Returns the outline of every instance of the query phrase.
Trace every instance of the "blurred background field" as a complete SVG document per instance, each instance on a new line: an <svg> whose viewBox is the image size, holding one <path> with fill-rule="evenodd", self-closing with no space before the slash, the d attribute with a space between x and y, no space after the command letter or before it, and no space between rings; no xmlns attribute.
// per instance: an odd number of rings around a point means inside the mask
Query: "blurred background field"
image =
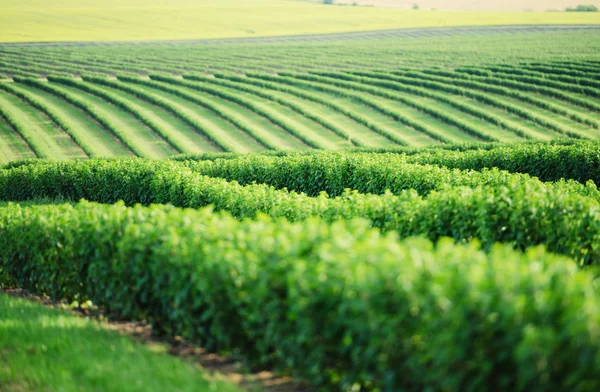
<svg viewBox="0 0 600 392"><path fill-rule="evenodd" d="M480 10L461 11L425 10L430 3L424 1L421 10L393 9L377 7L340 7L311 2L290 0L225 0L206 2L187 0L176 0L167 2L160 0L110 0L101 2L62 0L50 2L37 0L5 0L0 3L0 42L101 41L171 40L313 34L402 28L444 26L562 24L600 24L600 13L535 12L487 12ZM522 4L521 8L529 8L529 3L541 3L531 0ZM496 0L488 4L505 4ZM384 3L394 5L393 0ZM399 0L398 4L407 3Z"/></svg>

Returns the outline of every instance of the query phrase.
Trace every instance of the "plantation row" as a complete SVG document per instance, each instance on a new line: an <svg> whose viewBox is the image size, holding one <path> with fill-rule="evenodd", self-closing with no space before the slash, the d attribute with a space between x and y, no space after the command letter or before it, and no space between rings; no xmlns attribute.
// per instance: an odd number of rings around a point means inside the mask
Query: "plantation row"
<svg viewBox="0 0 600 392"><path fill-rule="evenodd" d="M401 236L424 235L433 240L446 236L463 241L477 238L487 250L496 242L508 242L521 249L540 244L546 245L550 251L571 256L582 265L594 265L600 261L600 253L596 246L600 233L600 213L597 188L592 184L584 187L575 183L545 184L521 175L513 175L495 170L479 173L462 173L434 167L398 163L398 173L405 171L408 175L395 178L387 177L385 168L378 167L377 159L370 165L365 159L357 158L355 162L367 166L363 171L357 166L353 169L358 178L371 175L379 176L381 189L387 187L385 181L396 186L397 194L362 194L357 191L346 191L338 197L330 198L325 195L314 197L278 189L262 184L242 185L222 179L204 176L176 162L150 162L142 160L84 161L65 163L31 164L0 171L0 200L17 201L51 198L76 201L82 198L103 203L112 203L121 200L128 204L170 203L179 207L198 207L213 205L216 210L225 210L239 218L252 218L261 213L294 221L316 216L331 222L343 218L361 217L385 231L396 231ZM352 159L331 159L326 157L320 161L332 167L347 165L351 169ZM334 174L323 183L315 182L314 186L346 186ZM292 162L288 166L303 170L310 166ZM272 167L268 161L257 161L267 167ZM457 177L449 184L443 183L447 178ZM419 195L412 187L419 187L423 195ZM245 171L242 161L240 175ZM319 158L310 158L318 164Z"/></svg>
<svg viewBox="0 0 600 392"><path fill-rule="evenodd" d="M378 69L361 63L369 54L368 49L355 43L349 46L359 48L356 58L335 69L324 63L303 67L286 64L286 55L266 68L240 66L239 61L253 58L240 46L227 51L214 47L207 48L207 62L220 60L225 66L206 66L193 45L173 48L157 45L156 50L177 54L172 57L148 56L145 48L136 48L130 59L125 59L118 49L112 55L100 56L109 47L70 48L22 48L0 47L0 72L11 76L11 81L0 82L0 99L6 108L0 115L0 138L7 141L2 162L31 157L66 159L77 157L111 157L132 155L151 158L163 158L181 153L228 152L293 151L310 149L387 148L394 146L431 146L447 143L514 142L568 138L595 140L600 136L600 112L597 63L589 50L582 58L568 60L520 61L462 66L455 69L426 67L390 67L397 55L386 53L377 46L382 56ZM329 49L330 60L340 58L347 46ZM58 146L54 137L44 137L44 130L66 139ZM258 55L259 64L266 64L271 55ZM38 131L23 129L31 122L37 123ZM291 48L290 53L302 53L300 49ZM276 45L272 50L278 53L283 48Z"/></svg>
<svg viewBox="0 0 600 392"><path fill-rule="evenodd" d="M76 205L21 207L17 205L0 206L0 280L57 298L90 299L112 313L126 319L149 320L159 332L184 338L213 350L231 350L253 365L273 367L332 391L359 387L363 390L486 389L491 385L510 390L538 389L592 391L600 387L599 341L595 330L600 316L600 303L590 274L579 270L572 261L537 249L522 254L500 245L485 254L471 245L455 245L445 240L433 247L428 241L415 239L399 242L394 234L382 235L362 221L341 221L331 224L315 217L298 223L262 218L240 222L225 214L214 214L210 209L185 210L162 206L128 208L120 204L109 206L84 202Z"/></svg>
<svg viewBox="0 0 600 392"><path fill-rule="evenodd" d="M286 188L301 191L314 196L323 190L334 196L343 188L362 189L366 192L382 193L387 189L392 190L397 189L393 182L397 176L406 176L398 170L398 162L425 165L435 165L452 169L471 170L480 170L488 168L497 168L513 173L524 173L546 182L559 182L563 180L573 180L585 185L590 180L596 184L600 183L600 145L596 142L587 142L571 140L561 140L545 143L498 144L452 145L424 148L355 149L351 152L329 154L329 162L322 160L328 155L318 152L290 153L286 152L268 152L251 156L230 153L192 154L179 155L171 159L178 161L210 161L221 160L217 165L204 162L197 164L185 163L208 175L227 178L235 171L235 180L242 183L260 182L267 183L279 188ZM374 172L369 172L360 180L351 178L356 174L348 173L349 167L324 168L322 163L331 164L335 161L332 157L348 160L346 165L359 159L367 163L379 162L383 164L377 168L386 172L386 179L377 185L373 184ZM310 178L318 186L303 184L307 179L281 175L281 168L272 167L268 173L264 172L266 164L284 165L289 170L299 176L312 172L315 176ZM437 172L439 183L455 183L463 180L464 176L454 171L450 177ZM336 182L326 177L335 170L343 171L344 183L338 182L335 189L329 184ZM307 167L300 172L289 166L293 162L303 162ZM471 181L473 185L479 181L488 182L480 174L476 174ZM266 160L261 157L285 157L281 160ZM241 174L243 162L253 162L245 166L246 174ZM374 154L389 154L382 158L377 158ZM229 163L222 160L235 160L238 162ZM422 186L415 183L415 187L418 191ZM579 187L570 184L574 189ZM426 187L425 192L431 189Z"/></svg>

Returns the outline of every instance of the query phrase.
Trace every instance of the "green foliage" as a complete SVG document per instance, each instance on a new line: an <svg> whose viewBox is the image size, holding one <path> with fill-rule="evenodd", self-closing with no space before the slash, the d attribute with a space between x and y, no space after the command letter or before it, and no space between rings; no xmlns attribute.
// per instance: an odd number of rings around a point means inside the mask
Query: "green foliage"
<svg viewBox="0 0 600 392"><path fill-rule="evenodd" d="M198 207L213 205L216 210L225 210L239 218L255 217L260 213L295 221L303 220L311 216L319 216L330 222L345 218L361 217L370 221L372 226L388 231L396 231L403 237L420 234L435 240L446 235L462 242L478 238L486 250L498 241L510 243L521 249L540 244L546 245L549 250L571 256L583 265L596 264L600 261L600 250L596 245L600 236L600 211L597 198L597 189L592 183L585 187L569 183L550 185L529 178L495 170L480 173L472 172L461 176L459 172L428 166L404 164L400 173L405 173L404 184L396 179L396 185L405 187L395 195L388 192L381 195L345 191L334 199L324 194L314 197L274 188L263 184L242 185L222 179L203 176L176 162L154 162L139 160L89 161L28 165L13 169L0 171L0 200L32 200L42 198L73 200L85 199L106 203L122 200L129 204L169 203L181 207ZM311 180L300 173L295 178L305 178L319 187L328 181L338 187L346 177L333 171ZM338 164L352 163L349 159L338 158ZM452 179L454 172L457 176L453 183L444 184L445 179ZM372 176L373 170L356 174ZM418 188L425 196L420 196L412 187ZM375 189L381 189L376 182L372 182ZM336 163L335 159L330 160L333 168ZM310 168L307 164L298 168Z"/></svg>
<svg viewBox="0 0 600 392"><path fill-rule="evenodd" d="M568 12L597 12L600 10L594 5L577 5L579 6L566 8L567 13Z"/></svg>
<svg viewBox="0 0 600 392"><path fill-rule="evenodd" d="M255 365L272 365L320 386L339 391L360 387L365 390L483 390L493 385L504 390L563 390L594 391L600 387L600 338L595 329L600 319L600 301L590 275L577 269L573 262L537 249L521 254L499 245L486 254L473 246L441 241L436 247L421 238L398 242L395 234L382 235L362 220L341 221L331 224L315 217L298 223L264 218L239 221L226 214L214 214L210 209L186 210L165 206L127 208L121 204L111 206L83 203L76 206L21 207L13 205L0 209L0 268L22 287L64 298L89 298L121 317L150 320L162 333L183 336L206 347L221 350L231 350Z"/></svg>

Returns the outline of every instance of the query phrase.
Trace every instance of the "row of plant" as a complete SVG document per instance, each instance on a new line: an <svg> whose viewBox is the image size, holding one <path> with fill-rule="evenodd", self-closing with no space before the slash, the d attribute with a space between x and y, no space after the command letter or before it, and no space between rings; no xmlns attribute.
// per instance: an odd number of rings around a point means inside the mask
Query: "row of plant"
<svg viewBox="0 0 600 392"><path fill-rule="evenodd" d="M396 195L389 193L383 195L363 194L349 190L338 197L330 198L323 194L314 198L301 194L279 190L263 184L243 185L222 179L203 176L174 162L159 162L124 159L111 161L96 160L24 165L13 169L0 171L0 200L32 200L43 198L74 200L84 199L106 203L122 200L129 204L169 203L181 207L198 207L213 205L215 209L228 211L238 218L254 217L261 213L294 221L303 220L311 216L318 216L327 221L358 217L369 220L372 226L387 231L397 231L401 236L424 235L433 240L446 236L462 241L478 238L487 250L496 242L508 242L521 249L544 243L551 251L571 256L583 265L600 264L600 250L597 246L600 236L600 210L597 199L578 194L568 187L551 186L535 181L512 177L502 185L468 187L460 186L440 186L426 196L421 196L414 190L405 190ZM501 177L507 174L491 171Z"/></svg>
<svg viewBox="0 0 600 392"><path fill-rule="evenodd" d="M68 91L57 87L49 83L30 78L13 77L14 81L20 83L48 92L60 98L66 102L83 111L88 116L98 123L123 143L130 151L139 156L145 156L144 151L137 146L135 140L129 135L113 123L110 119L106 117L87 101L72 94ZM45 158L54 158L51 155Z"/></svg>
<svg viewBox="0 0 600 392"><path fill-rule="evenodd" d="M4 120L8 125L11 128L20 136L35 155L36 157L44 159L52 158L54 155L54 151L46 144L39 140L38 136L31 131L27 125L22 123L13 113L0 105L0 120Z"/></svg>
<svg viewBox="0 0 600 392"><path fill-rule="evenodd" d="M359 74L372 77L399 81L407 84L426 85L422 82L427 81L452 86L458 86L481 91L488 93L497 94L520 100L556 114L563 116L596 129L600 127L597 121L568 110L526 93L519 92L518 90L488 84L468 79L436 75L418 71L404 71L402 72L395 72L391 74L383 72L360 72ZM454 93L462 95L461 90L453 90ZM435 89L439 87L437 85L426 86ZM354 75L358 72L352 72ZM397 75L401 75L400 79Z"/></svg>
<svg viewBox="0 0 600 392"><path fill-rule="evenodd" d="M53 110L41 101L33 94L20 90L9 83L0 83L0 89L4 90L16 96L31 106L43 113L49 118L71 137L80 148L85 152L88 157L99 157L94 146L88 139L84 130L75 128L70 125L70 121L61 114Z"/></svg>
<svg viewBox="0 0 600 392"><path fill-rule="evenodd" d="M0 268L4 282L58 298L89 299L121 318L149 320L160 333L184 337L210 349L232 353L257 366L270 365L327 390L478 390L493 387L509 390L559 390L594 391L600 387L600 339L595 331L600 318L600 303L590 275L577 269L573 262L538 249L521 254L499 245L486 255L472 245L457 245L444 241L435 246L424 240L414 239L398 242L395 234L382 235L362 221L342 221L331 224L315 218L299 223L266 219L238 221L225 214L215 214L208 210L184 210L162 206L132 208L82 203L78 205L23 207L12 205L0 209Z"/></svg>
<svg viewBox="0 0 600 392"><path fill-rule="evenodd" d="M149 92L130 83L125 83L121 80L111 80L106 78L90 76L86 74L82 78L88 82L109 86L133 95L140 99L162 108L166 110L193 128L204 136L218 147L224 151L235 151L236 147L227 138L223 137L218 133L213 132L209 129L201 124L191 116L176 106L166 101L159 95ZM207 108L212 111L219 110L201 97L191 96L184 97L192 102ZM126 81L138 81L135 77L120 76ZM215 113L223 116L219 111ZM228 119L232 122L236 119Z"/></svg>
<svg viewBox="0 0 600 392"><path fill-rule="evenodd" d="M198 95L182 90L172 84L176 84L212 95L235 103L252 111L258 115L264 117L272 123L280 127L306 144L314 148L323 148L320 141L299 131L283 117L279 115L273 110L263 105L259 106L233 93L225 91L221 89L199 84L153 74L151 80L143 80L138 78L119 75L120 80L142 84L170 93L180 96L193 102L198 99ZM257 141L265 138L257 134L257 132L250 127L245 127L250 131L260 137Z"/></svg>
<svg viewBox="0 0 600 392"><path fill-rule="evenodd" d="M466 170L454 170L426 164L444 165L443 158L447 154L451 163L453 156L462 154L439 151L431 154L426 153L414 155L408 158L403 155L342 153L289 154L282 157L259 155L241 156L235 159L194 161L183 163L200 174L236 181L243 185L255 183L267 184L279 189L284 188L317 197L322 191L333 197L343 194L346 188L363 193L382 194L389 191L395 195L406 189L415 189L421 196L445 186L501 186L512 181L526 182L537 181L524 174L513 174L503 171L485 169L494 165L476 167L480 171ZM600 195L593 184L586 186L572 180L544 184L548 187L562 188L566 191L598 199ZM491 151L487 155L491 157L502 153L502 147ZM478 156L476 152L465 156ZM438 162L435 157L442 157ZM532 148L528 152L536 152Z"/></svg>
<svg viewBox="0 0 600 392"><path fill-rule="evenodd" d="M298 74L284 72L280 75L316 82L335 85L334 86L367 93L400 102L418 110L457 128L466 133L485 141L497 141L496 138L474 127L462 120L447 114L430 105L421 103L405 95L382 89L378 87L374 87L369 83L362 84L359 77L354 77L349 74L330 72L319 72L312 74Z"/></svg>
<svg viewBox="0 0 600 392"><path fill-rule="evenodd" d="M503 65L487 66L485 68L500 76L507 78L513 78L513 75L521 75L533 78L539 78L549 80L553 80L565 83L585 86L597 88L600 88L600 83L595 80L588 77L575 76L550 74L538 71L529 70L523 69L517 66L506 64ZM529 79L535 83L538 79Z"/></svg>
<svg viewBox="0 0 600 392"><path fill-rule="evenodd" d="M246 77L237 76L233 74L214 73L214 77L220 79L224 79L241 83L247 84L258 87L262 89L269 89L284 92L293 96L325 106L343 115L368 128L378 134L397 144L405 145L406 141L396 135L373 123L359 113L348 109L317 94L313 93L291 86L270 82L265 79L260 80L250 76L257 76L261 73L246 74ZM186 79L194 80L194 75L185 74Z"/></svg>
<svg viewBox="0 0 600 392"><path fill-rule="evenodd" d="M116 94L88 83L81 82L72 78L64 77L48 77L49 82L73 87L96 96L115 106L120 108L147 126L166 142L175 150L180 153L189 150L185 140L181 138L179 133L173 132L165 128L148 116L142 112L127 100Z"/></svg>
<svg viewBox="0 0 600 392"><path fill-rule="evenodd" d="M567 83L559 81L551 80L534 76L518 75L512 75L510 79L527 85L532 84L536 86L541 86L559 90L560 91L567 91L584 95L596 98L600 96L600 90L574 83ZM469 67L462 67L457 69L457 72L462 72L469 73L471 68ZM575 70L572 76L584 76ZM491 76L498 76L495 72Z"/></svg>
<svg viewBox="0 0 600 392"><path fill-rule="evenodd" d="M585 67L585 69L575 69L571 66L564 66L561 64L553 63L555 64L540 63L535 64L522 64L521 66L524 68L551 74L564 75L570 75L574 76L587 77L594 74L598 74L597 68L593 67Z"/></svg>
<svg viewBox="0 0 600 392"><path fill-rule="evenodd" d="M314 112L310 107L311 104L301 106L294 102L277 96L268 92L268 89L259 88L245 83L240 83L239 79L234 81L223 78L211 78L195 74L191 75L185 73L183 77L188 80L205 83L211 83L229 89L233 89L257 96L276 103L288 108L302 116L311 120L340 137L351 142L355 146L365 146L365 144L355 138L345 130L333 122Z"/></svg>
<svg viewBox="0 0 600 392"><path fill-rule="evenodd" d="M435 140L443 142L449 142L446 136L441 132L433 128L422 122L412 120L403 114L402 111L380 105L377 101L363 94L353 92L347 89L337 87L327 83L308 80L303 80L294 77L281 75L277 76L253 73L246 75L249 77L301 88L311 89L330 94L351 99L377 111L430 137Z"/></svg>
<svg viewBox="0 0 600 392"><path fill-rule="evenodd" d="M428 164L464 170L479 170L487 168L497 168L513 173L525 173L538 178L542 181L549 182L559 181L563 179L574 180L583 184L591 180L596 184L600 183L600 143L592 141L579 141L572 139L557 139L549 142L531 142L507 144L500 143L450 144L422 147L365 148L348 150L346 154L359 153L390 153L403 155L406 162L421 164ZM221 153L207 153L203 154L184 154L170 158L179 161L191 160L196 161L234 159L244 158L243 154ZM263 153L259 155L284 157L292 155L296 156L322 154L316 151L294 152L272 151Z"/></svg>
<svg viewBox="0 0 600 392"><path fill-rule="evenodd" d="M516 105L497 99L487 94L446 85L441 83L395 76L393 81L387 81L344 74L327 72L320 72L316 74L332 79L339 79L346 80L349 87L371 92L376 90L380 94L391 95L370 86L374 86L403 91L407 91L425 96L432 96L462 110L475 116L480 116L490 122L505 126L503 120L489 114L485 114L480 110L458 102L452 98L437 94L423 88L410 88L403 83L415 84L438 90L468 97L515 114L526 120L536 123L564 135L577 138L581 136L552 121L541 117ZM532 137L520 129L508 126L512 132L526 139ZM460 128L467 126L470 133L474 134L482 132L477 129L466 124L461 125L457 123ZM452 121L453 117L447 116L448 121Z"/></svg>
<svg viewBox="0 0 600 392"><path fill-rule="evenodd" d="M586 99L583 97L578 97L558 89L545 87L538 84L530 84L513 81L505 78L494 76L490 76L486 73L482 72L476 72L475 69L468 69L468 72L451 72L431 69L423 70L423 72L444 76L460 77L512 89L517 90L542 94L546 96L556 98L561 100L596 112L600 112L600 105L594 100Z"/></svg>
<svg viewBox="0 0 600 392"><path fill-rule="evenodd" d="M454 97L448 94L467 96L472 99L482 102L478 92L470 91L466 91L458 87L453 83L448 84L440 80L432 80L429 75L413 71L394 72L393 73L368 71L348 71L349 74L360 77L360 79L352 78L346 80L361 82L373 86L378 86L434 99L447 104L470 115L507 130L525 139L530 139L533 137L519 126L508 123L501 117L467 103L461 102ZM483 102L488 105L497 106L498 101L488 96ZM506 109L501 102L501 109Z"/></svg>

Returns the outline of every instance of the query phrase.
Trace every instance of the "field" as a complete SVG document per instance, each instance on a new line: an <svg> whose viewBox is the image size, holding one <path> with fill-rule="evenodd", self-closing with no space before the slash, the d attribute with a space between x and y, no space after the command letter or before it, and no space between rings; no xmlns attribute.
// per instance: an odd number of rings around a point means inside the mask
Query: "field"
<svg viewBox="0 0 600 392"><path fill-rule="evenodd" d="M412 9L416 3L421 10L428 9L443 10L466 11L536 11L540 12L547 11L563 11L567 8L571 7L575 7L581 3L576 0L490 0L486 1L472 0L454 0L450 1L438 0L335 0L335 4L346 5L374 6L381 7ZM600 7L600 1L596 0L586 0L585 4ZM315 0L307 0L319 3L323 1Z"/></svg>
<svg viewBox="0 0 600 392"><path fill-rule="evenodd" d="M214 1L174 0L167 2L160 0L109 0L100 2L69 0L59 0L50 2L37 0L3 0L0 4L0 42L101 41L128 41L173 40L240 37L251 37L330 33L418 27L445 26L559 24L599 24L600 20L599 14L531 12L526 13L465 11L459 12L393 9L354 7L338 7L293 0L224 0Z"/></svg>
<svg viewBox="0 0 600 392"><path fill-rule="evenodd" d="M56 2L3 2L0 20L0 138L0 391L64 390L335 391L471 390L600 391L600 295L597 282L600 262L600 27L597 16L554 13L431 12L317 5L301 1L224 2L217 7L180 0L162 9L157 0L79 5L63 0ZM192 362L188 354L200 352L227 364L236 374L225 376ZM154 333L141 343L116 333L122 323ZM75 34L75 15L87 28Z"/></svg>
<svg viewBox="0 0 600 392"><path fill-rule="evenodd" d="M122 45L48 46L7 45L0 47L0 71L13 82L0 83L1 115L4 119L0 135L6 141L0 162L34 157L60 159L130 156L163 158L183 153L286 151L319 149L386 148L393 146L430 146L461 143L541 141L561 138L598 139L600 119L598 69L600 48L599 29L587 27L570 28L546 27L546 32L533 28L489 28L394 31L330 36L318 40L278 39L270 43L236 41L215 43Z"/></svg>

